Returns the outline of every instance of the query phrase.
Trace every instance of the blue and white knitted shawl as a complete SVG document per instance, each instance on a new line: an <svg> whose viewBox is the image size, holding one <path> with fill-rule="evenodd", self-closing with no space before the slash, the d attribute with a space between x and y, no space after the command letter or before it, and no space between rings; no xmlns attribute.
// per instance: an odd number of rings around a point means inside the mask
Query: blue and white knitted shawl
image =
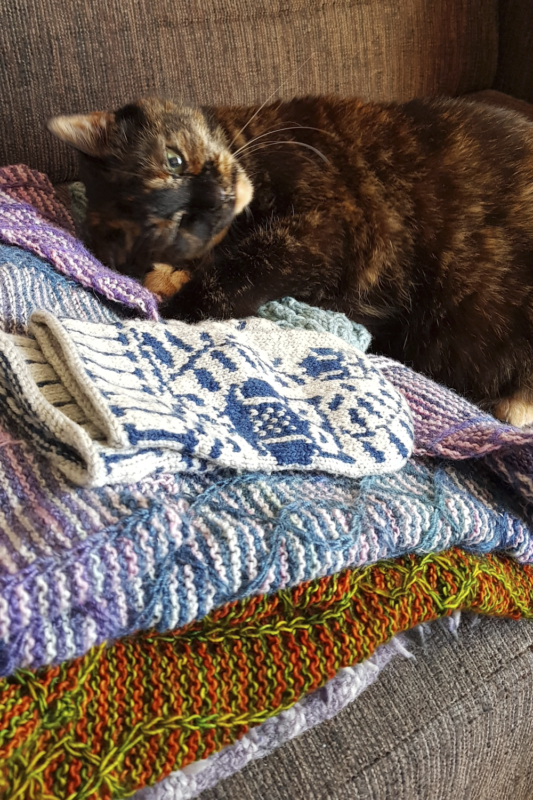
<svg viewBox="0 0 533 800"><path fill-rule="evenodd" d="M330 333L296 329L278 329L274 323L260 318L222 322L210 321L193 326L182 322L122 321L114 324L94 323L84 320L60 319L43 310L31 316L29 338L0 334L0 417L6 426L11 422L69 478L80 485L97 486L113 483L132 483L157 470L188 471L218 466L251 471L316 470L352 477L396 471L404 465L413 447L413 430L407 402L362 353Z"/></svg>

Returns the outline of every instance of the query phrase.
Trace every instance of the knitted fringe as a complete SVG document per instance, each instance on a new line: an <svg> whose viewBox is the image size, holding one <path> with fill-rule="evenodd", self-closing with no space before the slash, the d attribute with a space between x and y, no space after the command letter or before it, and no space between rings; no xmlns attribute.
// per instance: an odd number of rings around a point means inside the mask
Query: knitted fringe
<svg viewBox="0 0 533 800"><path fill-rule="evenodd" d="M399 632L460 609L498 616L533 618L533 568L499 556L476 557L455 549L439 555L411 556L303 584L294 589L226 605L200 621L171 634L146 633L91 650L85 657L34 672L20 670L0 683L0 796L12 798L85 799L124 797L197 760L202 759L239 739L248 729L293 706L300 698L323 685L340 670L370 656L378 646Z"/></svg>

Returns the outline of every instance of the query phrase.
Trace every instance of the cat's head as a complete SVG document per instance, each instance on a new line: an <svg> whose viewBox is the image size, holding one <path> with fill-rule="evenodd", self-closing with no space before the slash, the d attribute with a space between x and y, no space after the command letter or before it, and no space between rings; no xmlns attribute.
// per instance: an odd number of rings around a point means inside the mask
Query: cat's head
<svg viewBox="0 0 533 800"><path fill-rule="evenodd" d="M125 106L117 111L53 117L48 123L48 129L80 153L80 179L85 183L88 201L87 232L91 249L102 262L121 272L143 279L154 262L176 263L200 257L222 240L233 220L251 201L253 194L252 184L242 167L231 153L224 131L202 110L155 99L146 99Z"/></svg>

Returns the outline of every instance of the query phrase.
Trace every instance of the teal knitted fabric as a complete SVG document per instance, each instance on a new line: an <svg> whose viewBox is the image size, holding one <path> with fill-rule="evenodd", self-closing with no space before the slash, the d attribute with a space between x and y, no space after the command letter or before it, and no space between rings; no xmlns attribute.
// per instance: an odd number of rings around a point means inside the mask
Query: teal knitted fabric
<svg viewBox="0 0 533 800"><path fill-rule="evenodd" d="M278 301L268 302L259 309L258 316L268 319L275 323L282 328L300 328L320 332L328 332L335 335L364 352L368 349L371 341L371 335L362 325L350 321L344 314L312 307L293 298L288 297Z"/></svg>

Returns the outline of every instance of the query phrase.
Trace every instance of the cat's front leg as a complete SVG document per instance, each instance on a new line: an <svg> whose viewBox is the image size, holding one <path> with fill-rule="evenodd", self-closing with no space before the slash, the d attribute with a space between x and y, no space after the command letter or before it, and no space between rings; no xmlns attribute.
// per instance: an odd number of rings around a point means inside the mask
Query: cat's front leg
<svg viewBox="0 0 533 800"><path fill-rule="evenodd" d="M314 213L275 222L257 230L245 240L232 247L221 246L215 249L207 266L193 271L190 279L177 293L161 305L161 316L193 322L208 318L221 319L246 317L254 314L263 303L291 295L305 301L318 303L323 295L337 282L341 268L342 257L336 244L343 239L331 234L331 227Z"/></svg>
<svg viewBox="0 0 533 800"><path fill-rule="evenodd" d="M257 291L250 291L248 287L235 285L235 281L225 279L221 270L210 269L200 273L193 273L189 280L183 284L179 291L170 297L166 297L161 305L160 310L162 317L169 319L176 319L192 323L210 318L215 319L225 319L250 316L256 312L262 301Z"/></svg>
<svg viewBox="0 0 533 800"><path fill-rule="evenodd" d="M191 278L191 272L187 270L178 270L166 263L154 263L150 272L147 273L143 282L144 287L155 294L163 298L169 298L175 295Z"/></svg>

